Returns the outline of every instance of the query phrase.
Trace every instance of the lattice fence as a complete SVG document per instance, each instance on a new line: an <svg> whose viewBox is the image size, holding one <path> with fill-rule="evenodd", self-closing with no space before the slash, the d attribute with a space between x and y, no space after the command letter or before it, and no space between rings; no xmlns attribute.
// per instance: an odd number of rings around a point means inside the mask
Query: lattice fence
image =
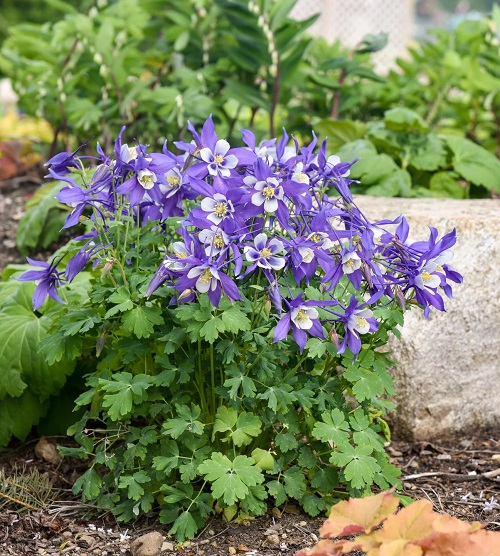
<svg viewBox="0 0 500 556"><path fill-rule="evenodd" d="M389 44L384 50L374 56L375 61L380 70L386 70L393 65L396 57L402 55L405 51L414 34L414 22L415 0L299 0L291 15L298 19L304 19L316 13L322 13L312 29L312 33L324 36L327 40L332 41L339 39L347 46L353 46L359 42L365 34L372 33L387 32L389 36Z"/></svg>

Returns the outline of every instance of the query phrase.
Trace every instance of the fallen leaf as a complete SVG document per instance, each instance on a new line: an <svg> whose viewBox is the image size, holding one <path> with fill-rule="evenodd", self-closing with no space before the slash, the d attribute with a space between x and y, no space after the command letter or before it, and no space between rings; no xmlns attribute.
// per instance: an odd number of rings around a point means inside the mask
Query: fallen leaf
<svg viewBox="0 0 500 556"><path fill-rule="evenodd" d="M399 499L389 492L383 492L375 496L367 497L363 499L350 499L347 501L342 501L333 506L329 517L320 529L320 535L327 538L332 537L339 537L352 535L358 533L368 533L374 530L378 526L389 516L395 512L399 505Z"/></svg>
<svg viewBox="0 0 500 556"><path fill-rule="evenodd" d="M295 556L338 556L343 554L342 547L343 543L334 542L328 539L323 539L318 542L313 548L309 549L303 549L296 553Z"/></svg>
<svg viewBox="0 0 500 556"><path fill-rule="evenodd" d="M55 445L50 442L43 436L38 442L35 447L34 452L37 457L46 461L53 464L58 464L62 461L62 457L58 452Z"/></svg>

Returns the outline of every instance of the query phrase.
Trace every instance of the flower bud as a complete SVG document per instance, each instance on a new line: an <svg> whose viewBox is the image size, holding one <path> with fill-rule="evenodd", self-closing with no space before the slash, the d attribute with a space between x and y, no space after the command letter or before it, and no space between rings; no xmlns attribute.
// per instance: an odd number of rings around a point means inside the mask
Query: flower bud
<svg viewBox="0 0 500 556"><path fill-rule="evenodd" d="M108 274L111 270L113 266L114 262L114 260L112 260L106 262L102 270L101 277L103 277Z"/></svg>

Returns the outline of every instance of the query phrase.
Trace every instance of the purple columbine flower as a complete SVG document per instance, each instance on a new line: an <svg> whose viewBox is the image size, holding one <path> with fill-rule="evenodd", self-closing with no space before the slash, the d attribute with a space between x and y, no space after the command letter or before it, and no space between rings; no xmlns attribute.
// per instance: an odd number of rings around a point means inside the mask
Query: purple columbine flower
<svg viewBox="0 0 500 556"><path fill-rule="evenodd" d="M276 255L284 251L284 246L282 242L275 238L269 240L265 233L259 233L254 239L254 246L244 246L244 253L247 260L253 263L249 270L249 271L253 270L256 266L266 269L276 271L282 269L286 263L285 257L277 257Z"/></svg>
<svg viewBox="0 0 500 556"><path fill-rule="evenodd" d="M207 197L203 199L200 206L204 212L209 213L206 217L207 219L217 225L221 223L226 218L231 216L234 212L234 207L232 202L224 195L220 193L216 193L211 197Z"/></svg>
<svg viewBox="0 0 500 556"><path fill-rule="evenodd" d="M175 287L181 293L187 290L195 290L201 293L207 293L212 304L217 308L223 291L231 302L242 299L238 288L231 278L221 271L220 266L215 260L214 262L206 263L192 267L187 273L178 280Z"/></svg>
<svg viewBox="0 0 500 556"><path fill-rule="evenodd" d="M219 139L216 143L213 151L208 147L202 148L200 151L200 155L203 161L207 163L207 168L210 175L214 176L229 177L231 173L230 170L235 168L238 163L238 159L233 154L227 154L230 148L229 143L223 139Z"/></svg>
<svg viewBox="0 0 500 556"><path fill-rule="evenodd" d="M370 309L366 307L367 303L363 302L359 303L355 296L353 295L348 306L346 307L344 315L340 315L340 322L344 323L345 334L343 340L338 349L339 354L343 353L348 346L354 355L357 355L361 349L361 343L360 334L365 334L375 332L378 328L378 322L373 317L373 313Z"/></svg>
<svg viewBox="0 0 500 556"><path fill-rule="evenodd" d="M18 280L23 281L34 281L37 286L34 292L32 300L33 304L33 309L37 310L44 302L48 295L60 304L65 302L58 296L56 288L64 283L64 279L62 277L63 273L56 270L56 268L61 259L54 261L50 264L46 262L34 260L27 257L27 261L33 266L42 267L42 270L29 270L19 277Z"/></svg>
<svg viewBox="0 0 500 556"><path fill-rule="evenodd" d="M204 229L199 232L199 238L200 242L206 245L205 250L206 255L212 257L219 254L229 242L229 238L227 234L221 229L216 226L211 226L211 229Z"/></svg>
<svg viewBox="0 0 500 556"><path fill-rule="evenodd" d="M256 193L253 194L251 198L251 204L258 206L262 206L263 204L265 212L273 213L277 211L278 207L278 201L283 201L284 193L283 187L282 187L277 179L273 177L269 177L264 181L257 181L253 186ZM245 183L248 184L249 179L245 179Z"/></svg>
<svg viewBox="0 0 500 556"><path fill-rule="evenodd" d="M274 335L273 344L286 338L291 327L293 337L302 352L307 342L307 333L318 338L325 339L323 329L318 319L319 315L318 310L312 306L317 304L315 300L307 301L302 301L303 294L301 294L290 301L284 300L289 307L290 311L284 314L281 318L276 327Z"/></svg>

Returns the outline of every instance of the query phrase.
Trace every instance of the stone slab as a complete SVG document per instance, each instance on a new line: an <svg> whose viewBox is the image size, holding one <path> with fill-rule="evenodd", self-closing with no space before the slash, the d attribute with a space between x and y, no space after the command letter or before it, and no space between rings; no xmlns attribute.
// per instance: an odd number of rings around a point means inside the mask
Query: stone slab
<svg viewBox="0 0 500 556"><path fill-rule="evenodd" d="M410 236L414 239L428 239L428 225L436 227L441 235L456 227L457 237L452 264L464 277L464 284L454 284L454 297L450 300L446 298L447 313L433 312L427 322L419 311L414 310L407 312L401 342L394 341L391 345L397 365L395 370L398 410L392 419L396 436L417 439L430 439L456 433L467 433L479 429L491 429L500 438L500 200L403 199L357 196L356 203L371 221L405 215L410 225Z"/></svg>

